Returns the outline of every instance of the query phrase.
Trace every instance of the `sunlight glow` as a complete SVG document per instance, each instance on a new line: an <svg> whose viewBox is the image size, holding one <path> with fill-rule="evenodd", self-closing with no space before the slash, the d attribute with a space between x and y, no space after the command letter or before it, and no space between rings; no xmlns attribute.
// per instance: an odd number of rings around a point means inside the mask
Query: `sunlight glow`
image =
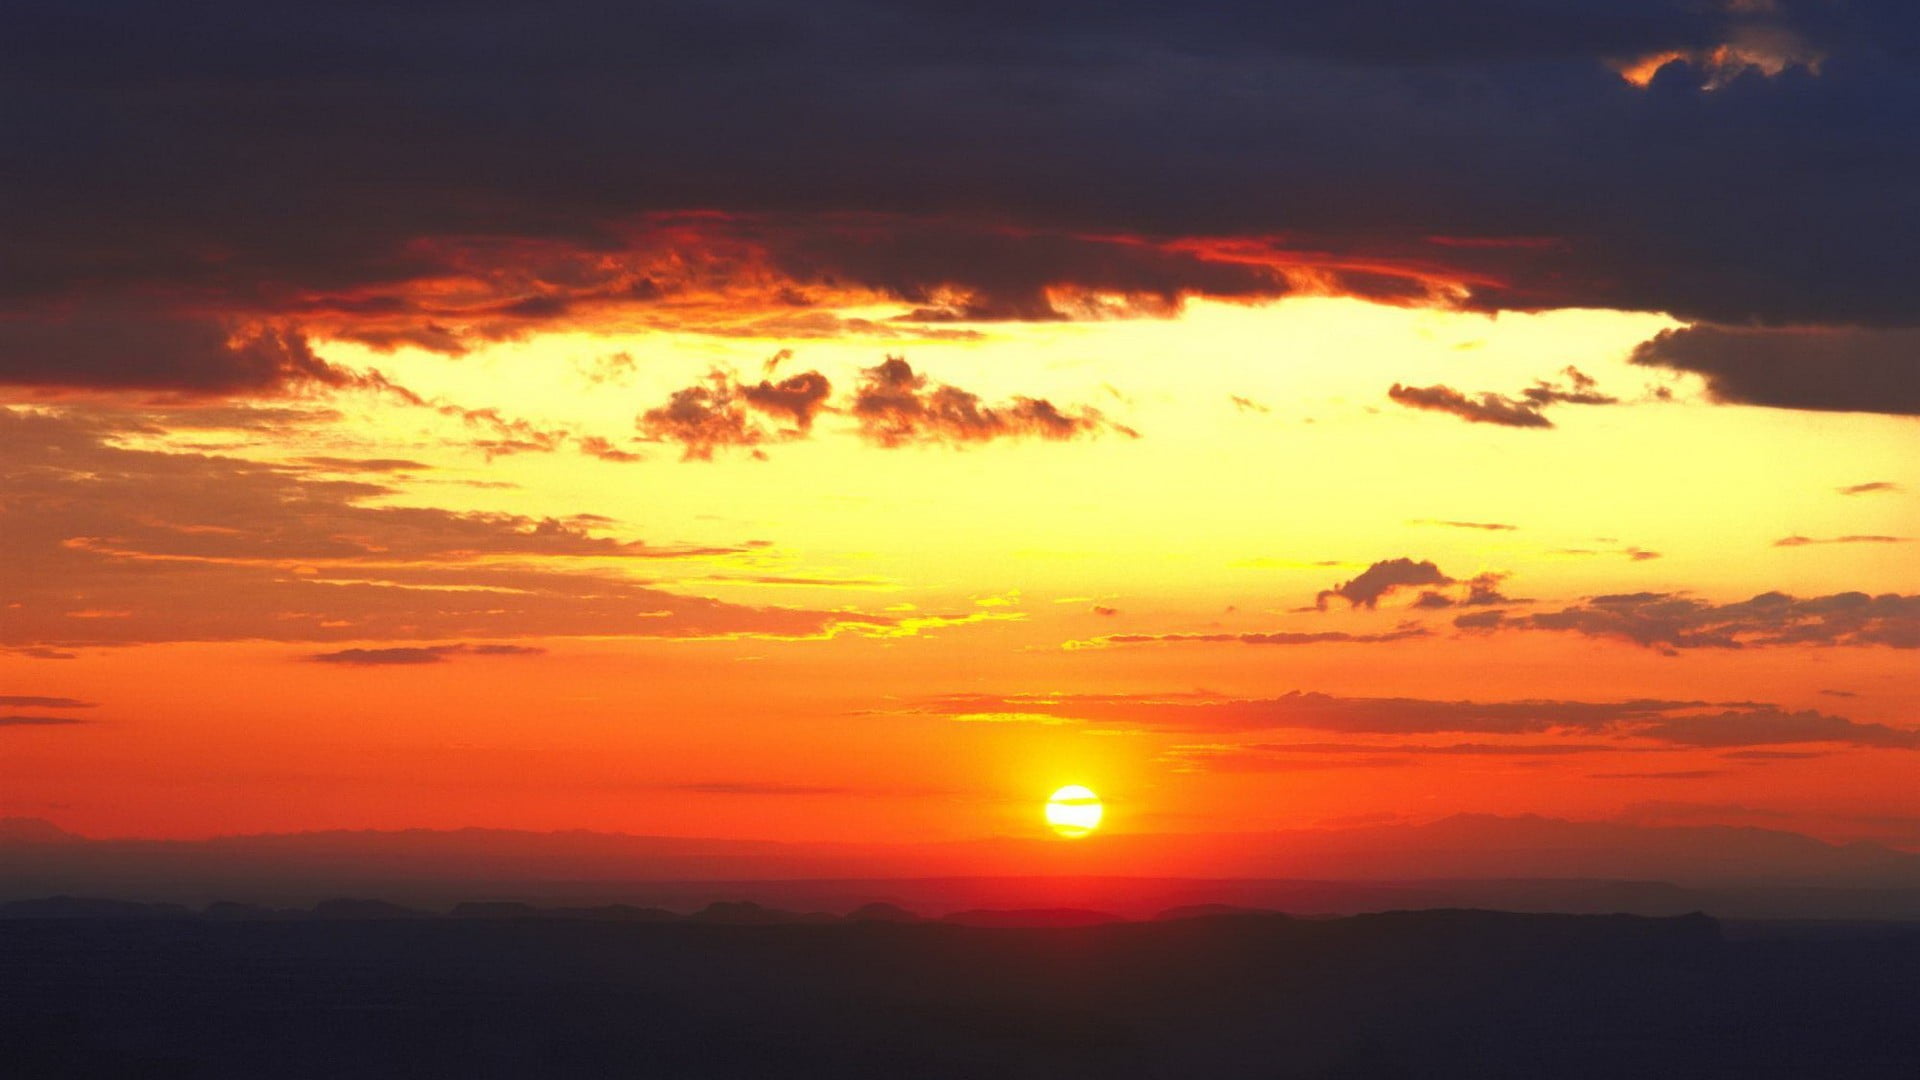
<svg viewBox="0 0 1920 1080"><path fill-rule="evenodd" d="M1098 796L1088 788L1078 785L1068 785L1054 792L1046 805L1045 816L1050 827L1062 837L1077 838L1090 834L1102 822L1103 806Z"/></svg>

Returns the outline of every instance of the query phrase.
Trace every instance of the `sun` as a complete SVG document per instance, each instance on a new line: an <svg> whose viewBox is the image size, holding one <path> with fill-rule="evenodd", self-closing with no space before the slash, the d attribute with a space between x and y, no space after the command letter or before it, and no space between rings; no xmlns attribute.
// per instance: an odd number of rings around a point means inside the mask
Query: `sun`
<svg viewBox="0 0 1920 1080"><path fill-rule="evenodd" d="M1102 822L1103 806L1098 796L1089 788L1078 785L1069 785L1059 789L1052 794L1045 807L1045 817L1050 827L1063 838L1078 838L1089 834Z"/></svg>

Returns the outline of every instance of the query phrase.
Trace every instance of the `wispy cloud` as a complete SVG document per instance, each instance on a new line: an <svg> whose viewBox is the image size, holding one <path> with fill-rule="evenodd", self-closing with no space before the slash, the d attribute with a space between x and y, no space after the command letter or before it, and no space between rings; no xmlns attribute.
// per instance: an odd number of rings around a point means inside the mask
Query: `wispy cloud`
<svg viewBox="0 0 1920 1080"><path fill-rule="evenodd" d="M309 661L349 666L404 666L436 664L463 657L522 657L542 655L546 652L545 648L496 643L478 644L455 643L430 646L354 648L306 656Z"/></svg>

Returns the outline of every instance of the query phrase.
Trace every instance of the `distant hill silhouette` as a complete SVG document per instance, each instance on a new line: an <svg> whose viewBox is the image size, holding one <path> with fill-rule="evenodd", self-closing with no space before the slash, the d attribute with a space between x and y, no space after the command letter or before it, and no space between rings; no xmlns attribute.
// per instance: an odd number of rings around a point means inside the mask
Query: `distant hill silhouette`
<svg viewBox="0 0 1920 1080"><path fill-rule="evenodd" d="M903 923L920 921L920 915L894 904L883 902L871 902L857 907L845 916L846 920L856 922L880 922Z"/></svg>
<svg viewBox="0 0 1920 1080"><path fill-rule="evenodd" d="M980 909L951 913L940 920L949 924L972 927L1025 928L1048 928L1098 926L1122 921L1119 916L1101 912L1064 908L1049 909L1018 909L1008 910Z"/></svg>
<svg viewBox="0 0 1920 1080"><path fill-rule="evenodd" d="M311 918L322 920L383 920L417 918L425 917L426 913L378 899L336 898L323 901L313 907Z"/></svg>
<svg viewBox="0 0 1920 1080"><path fill-rule="evenodd" d="M1507 1078L1906 1077L1920 1075L1920 931L1858 926L1839 933L1747 927L1736 937L1701 915L1661 919L1440 910L1319 919L1243 914L1078 926L985 928L942 921L749 922L687 918L661 923L534 917L495 907L491 917L301 919L258 923L215 918L19 917L0 921L0 1040L8 1076L237 1078L350 1076L750 1078L973 1080L983 1077L1207 1078Z"/></svg>
<svg viewBox="0 0 1920 1080"><path fill-rule="evenodd" d="M30 817L0 817L0 843L63 843L82 842L84 838L76 834L68 832L43 819Z"/></svg>
<svg viewBox="0 0 1920 1080"><path fill-rule="evenodd" d="M769 925L787 925L803 923L826 923L839 921L834 915L823 913L797 913L772 909L747 901L717 901L685 917L688 922L711 924L756 926Z"/></svg>
<svg viewBox="0 0 1920 1080"><path fill-rule="evenodd" d="M1263 916L1279 914L1269 909L1253 908L1224 904L1200 904L1169 908L1157 913L1153 917L1155 921L1169 921L1200 918L1213 918L1229 916Z"/></svg>
<svg viewBox="0 0 1920 1080"><path fill-rule="evenodd" d="M17 919L112 919L117 920L176 919L192 917L194 913L181 905L141 903L108 899L56 896L47 898L22 900L0 903L0 918Z"/></svg>
<svg viewBox="0 0 1920 1080"><path fill-rule="evenodd" d="M480 896L547 907L629 906L687 911L718 902L746 901L781 909L843 913L871 902L891 902L932 915L978 908L1081 908L1141 918L1167 908L1209 904L1328 914L1444 906L1662 915L1698 909L1735 917L1920 918L1920 855L1868 844L1831 845L1799 834L1748 828L1674 827L1461 815L1423 824L1234 835L1104 835L1073 843L1030 838L896 845L796 844L575 832L536 833L481 829L279 834L192 841L86 840L35 819L14 819L0 838L0 901L60 894L134 897L200 906L216 899L293 908L347 893L436 910Z"/></svg>

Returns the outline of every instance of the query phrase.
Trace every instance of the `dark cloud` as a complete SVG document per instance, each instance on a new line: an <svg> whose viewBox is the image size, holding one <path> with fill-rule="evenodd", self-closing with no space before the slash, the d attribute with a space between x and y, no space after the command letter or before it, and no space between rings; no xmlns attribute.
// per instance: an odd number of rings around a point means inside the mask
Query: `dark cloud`
<svg viewBox="0 0 1920 1080"><path fill-rule="evenodd" d="M1487 606L1503 604L1524 604L1532 601L1508 597L1500 591L1500 585L1508 575L1495 572L1485 572L1465 581L1466 595L1458 599L1457 603L1463 606Z"/></svg>
<svg viewBox="0 0 1920 1080"><path fill-rule="evenodd" d="M891 356L875 367L863 369L849 410L866 439L886 448L919 443L964 443L1024 437L1058 441L1110 431L1133 437L1136 433L1103 417L1096 409L1084 406L1063 410L1045 399L1018 397L999 405L984 405L978 395L918 374L903 357Z"/></svg>
<svg viewBox="0 0 1920 1080"><path fill-rule="evenodd" d="M1330 598L1344 598L1351 607L1376 608L1380 600L1398 589L1409 587L1452 584L1454 579L1446 575L1431 561L1417 561L1404 557L1374 562L1357 577L1319 593L1316 598L1316 606L1324 611Z"/></svg>
<svg viewBox="0 0 1920 1080"><path fill-rule="evenodd" d="M1206 253L1154 244L1028 228L986 228L944 222L867 220L832 229L797 229L769 234L771 262L785 275L797 281L850 284L915 306L901 318L911 322L1051 321L1072 318L1171 314L1189 294L1238 299L1274 298L1291 290L1287 276L1278 266L1213 258Z"/></svg>
<svg viewBox="0 0 1920 1080"><path fill-rule="evenodd" d="M1362 754L1342 755L1286 754L1270 748L1215 744L1170 747L1160 758L1182 772L1271 773L1319 772L1352 769L1405 767L1419 763L1416 755L1374 755Z"/></svg>
<svg viewBox="0 0 1920 1080"><path fill-rule="evenodd" d="M1552 428L1552 424L1532 402L1504 397L1490 392L1472 396L1443 385L1416 387L1395 383L1388 389L1388 397L1399 404L1416 409L1441 412L1456 416L1468 422L1520 428Z"/></svg>
<svg viewBox="0 0 1920 1080"><path fill-rule="evenodd" d="M716 449L724 447L756 447L772 437L765 428L753 421L734 391L731 378L726 372L714 371L705 384L698 384L675 391L667 403L647 411L639 417L638 425L645 438L677 442L684 446L684 460L712 460Z"/></svg>
<svg viewBox="0 0 1920 1080"><path fill-rule="evenodd" d="M0 715L0 727L14 726L25 727L78 725L87 722L77 717L68 716L25 715Z"/></svg>
<svg viewBox="0 0 1920 1080"><path fill-rule="evenodd" d="M67 697L28 695L0 695L0 707L55 709L83 709L96 707L98 703Z"/></svg>
<svg viewBox="0 0 1920 1080"><path fill-rule="evenodd" d="M146 389L208 394L274 390L291 381L343 385L349 378L314 355L304 334L288 327L235 325L226 320L147 308L99 304L73 309L0 316L0 384L49 385L90 389Z"/></svg>
<svg viewBox="0 0 1920 1080"><path fill-rule="evenodd" d="M810 371L789 377L776 383L764 379L758 384L740 387L738 392L748 406L768 415L782 417L793 429L803 433L811 430L814 419L823 407L831 391L831 383L817 371Z"/></svg>
<svg viewBox="0 0 1920 1080"><path fill-rule="evenodd" d="M1601 405L1618 404L1619 398L1598 392L1596 380L1570 365L1560 373L1566 380L1566 386L1544 380L1538 380L1535 385L1521 392L1521 397L1538 408L1556 404Z"/></svg>
<svg viewBox="0 0 1920 1080"><path fill-rule="evenodd" d="M1643 737L1692 747L1721 748L1809 743L1842 743L1860 746L1909 749L1920 747L1920 732L1855 721L1810 710L1791 712L1771 707L1668 717L1638 728L1635 733Z"/></svg>
<svg viewBox="0 0 1920 1080"><path fill-rule="evenodd" d="M768 318L792 331L843 332L821 302L861 292L917 308L924 319L1045 318L1168 311L1186 296L1261 297L1308 290L1492 308L1621 307L1734 325L1913 326L1916 128L1920 18L1896 3L1693 4L1684 0L1470 0L1442 5L1386 0L1172 9L1163 3L972 4L671 0L632 7L585 0L501 0L479 5L301 5L211 0L185 19L163 6L111 0L23 9L0 41L0 85L13 103L0 132L22 161L1 180L0 379L21 383L224 391L318 377L286 336L237 351L226 328L269 323L388 348L409 344L449 352L545 326L590 323L615 311L727 333ZM134 296L165 308L149 344L115 321ZM1859 397L1841 370L1833 396Z"/></svg>
<svg viewBox="0 0 1920 1080"><path fill-rule="evenodd" d="M684 459L712 461L715 451L722 448L757 448L766 443L800 438L808 434L831 392L831 383L816 370L797 374L775 383L765 378L757 384L743 384L730 370L714 368L704 382L676 391L665 405L644 412L636 422L645 439L678 442L684 447ZM759 417L768 417L785 422L784 427L766 423Z"/></svg>
<svg viewBox="0 0 1920 1080"><path fill-rule="evenodd" d="M354 648L306 656L309 661L349 666L403 666L441 663L462 656L511 656L518 657L542 655L547 651L543 648L503 644L471 644L458 643L430 646L370 648Z"/></svg>
<svg viewBox="0 0 1920 1080"><path fill-rule="evenodd" d="M1816 545L1845 544L1886 544L1910 542L1911 538L1884 535L1862 534L1856 534L1827 538L1813 538L1797 535L1787 537L1774 541L1773 547L1798 547Z"/></svg>
<svg viewBox="0 0 1920 1080"><path fill-rule="evenodd" d="M1851 496L1865 494L1894 493L1902 490L1899 484L1886 481L1875 481L1846 486L1836 489L1841 494Z"/></svg>
<svg viewBox="0 0 1920 1080"><path fill-rule="evenodd" d="M1503 609L1466 614L1456 617L1453 621L1456 627L1467 630L1485 630L1501 625L1507 615Z"/></svg>
<svg viewBox="0 0 1920 1080"><path fill-rule="evenodd" d="M1550 630L1625 641L1671 653L1684 649L1810 646L1920 648L1920 596L1850 592L1804 598L1773 591L1746 600L1722 605L1675 593L1642 592L1596 596L1560 611L1514 616L1496 610L1454 619L1456 627L1473 630Z"/></svg>
<svg viewBox="0 0 1920 1080"><path fill-rule="evenodd" d="M977 714L1022 714L1108 725L1219 733L1283 729L1394 736L1454 734L1513 737L1552 735L1608 736L1671 747L1716 749L1828 743L1887 749L1920 749L1920 732L1810 711L1792 712L1771 704L1640 699L1614 702L1543 700L1488 702L1338 696L1294 691L1277 698L1236 698L1201 692L1158 695L1013 695L963 694L927 699L909 711L956 718ZM1527 754L1526 744L1504 744L1499 753Z"/></svg>
<svg viewBox="0 0 1920 1080"><path fill-rule="evenodd" d="M1597 392L1595 380L1572 366L1562 372L1568 383L1564 386L1542 380L1513 397L1487 392L1469 395L1446 386L1414 387L1395 383L1388 391L1389 398L1407 407L1450 414L1472 423L1522 428L1550 428L1554 426L1543 412L1547 407L1557 404L1606 405L1617 404L1619 399Z"/></svg>
<svg viewBox="0 0 1920 1080"><path fill-rule="evenodd" d="M1709 394L1717 401L1794 409L1920 415L1920 329L1761 329L1719 326L1695 326L1665 331L1636 347L1631 358L1634 363L1694 373L1705 377Z"/></svg>
<svg viewBox="0 0 1920 1080"><path fill-rule="evenodd" d="M1272 410L1265 405L1248 397L1237 395L1229 395L1229 399L1237 411L1264 414L1269 414Z"/></svg>
<svg viewBox="0 0 1920 1080"><path fill-rule="evenodd" d="M1206 747L1178 747L1175 752L1207 751L1208 760L1217 762L1227 755L1254 757L1297 755L1316 756L1320 755L1387 756L1411 758L1426 757L1557 757L1598 753L1622 753L1629 749L1614 743L1522 742L1500 743L1481 742L1463 743L1342 743L1243 743Z"/></svg>

